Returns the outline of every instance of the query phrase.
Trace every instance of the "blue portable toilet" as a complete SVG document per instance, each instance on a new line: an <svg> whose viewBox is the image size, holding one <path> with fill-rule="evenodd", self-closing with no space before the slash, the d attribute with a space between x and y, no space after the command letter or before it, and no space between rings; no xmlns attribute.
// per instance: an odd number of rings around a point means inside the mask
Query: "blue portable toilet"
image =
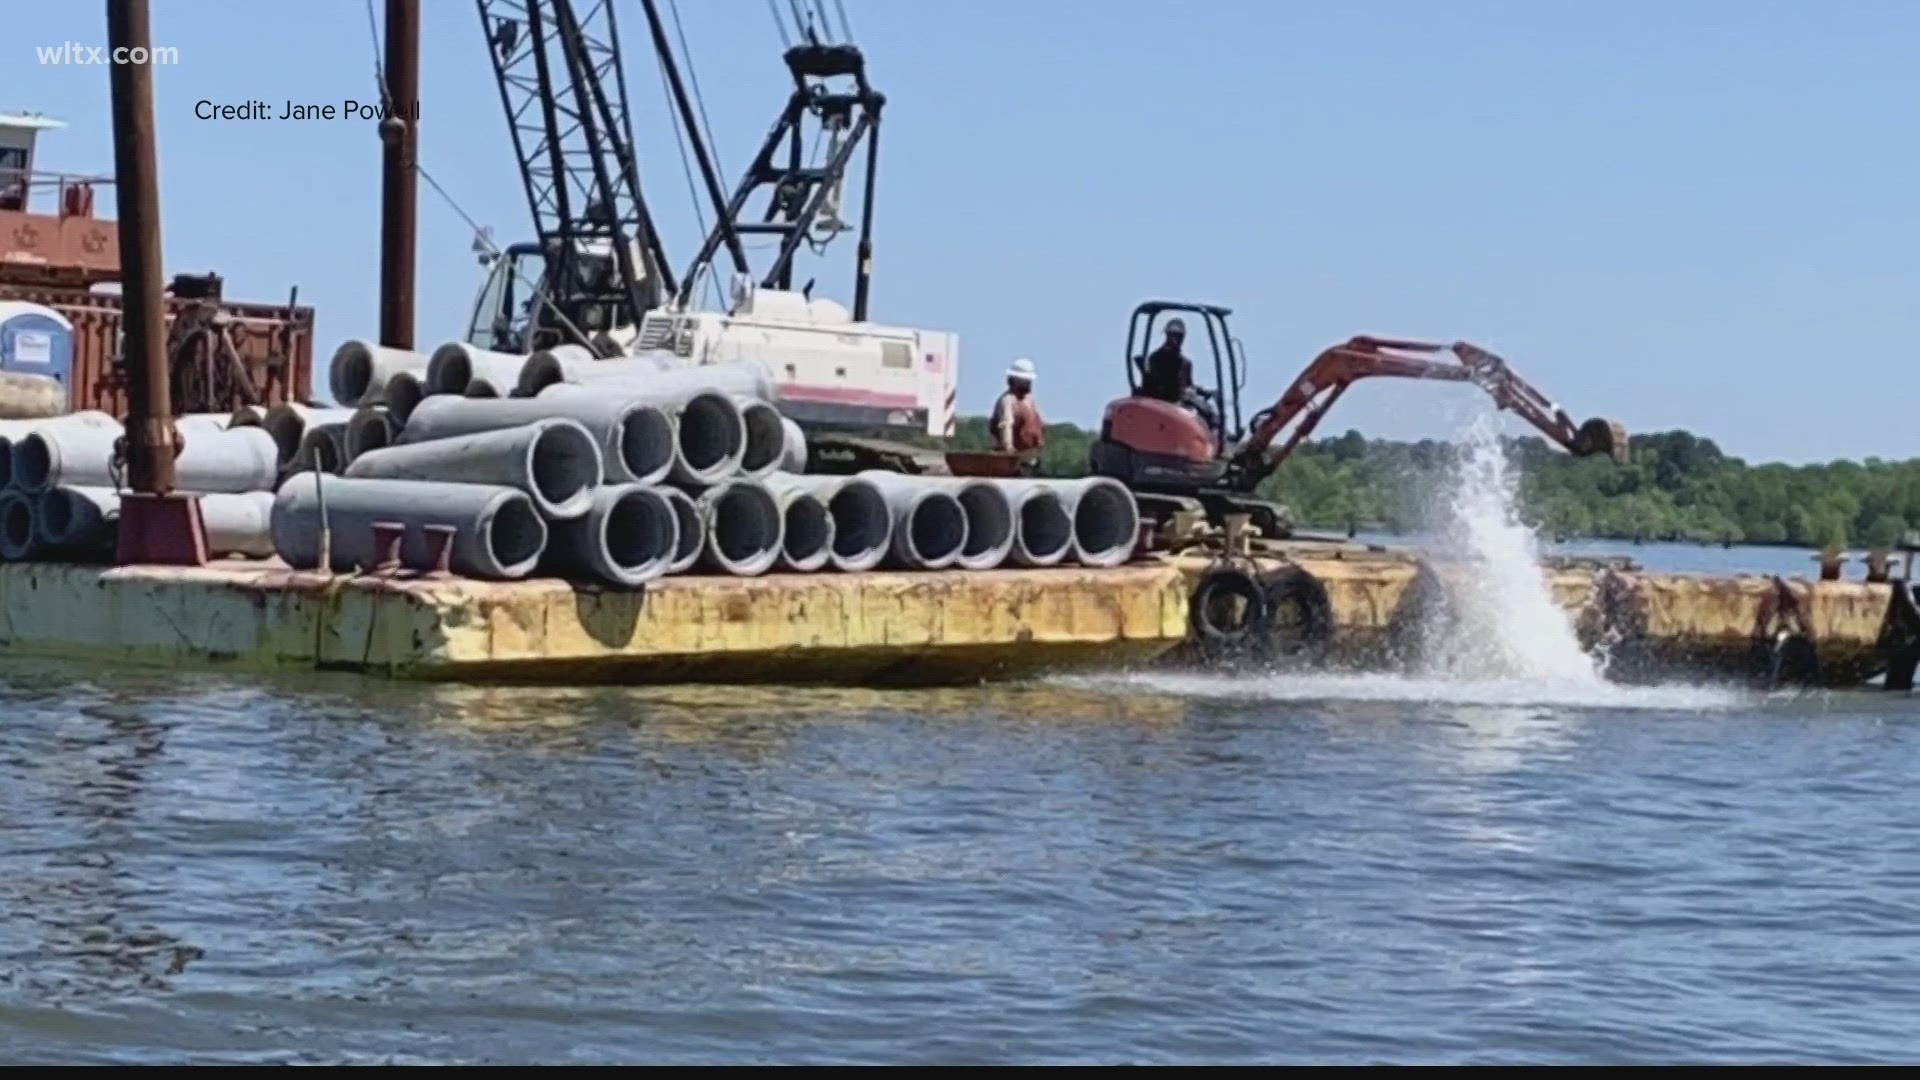
<svg viewBox="0 0 1920 1080"><path fill-rule="evenodd" d="M34 374L53 378L65 389L70 402L73 359L73 332L71 322L58 312L42 305L17 301L0 301L0 371L19 374Z"/></svg>

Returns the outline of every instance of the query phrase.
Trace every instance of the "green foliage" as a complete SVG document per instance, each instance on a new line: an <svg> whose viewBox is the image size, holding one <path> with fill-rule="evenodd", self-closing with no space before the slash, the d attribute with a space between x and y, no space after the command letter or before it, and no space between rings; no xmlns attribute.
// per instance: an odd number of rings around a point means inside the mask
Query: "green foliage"
<svg viewBox="0 0 1920 1080"><path fill-rule="evenodd" d="M1544 530L1562 536L1800 545L1891 545L1920 523L1920 461L1841 461L1807 466L1755 465L1725 455L1712 441L1681 430L1632 437L1627 465L1604 458L1576 459L1534 436L1508 441L1508 453L1518 467L1523 508ZM1288 504L1299 522L1319 528L1418 528L1430 492L1445 492L1453 447L1437 441L1399 442L1367 439L1355 430L1303 444L1262 488L1263 496ZM1050 424L1041 469L1049 476L1084 475L1093 433L1069 424ZM985 418L962 418L954 442L958 448L979 449L992 445Z"/></svg>

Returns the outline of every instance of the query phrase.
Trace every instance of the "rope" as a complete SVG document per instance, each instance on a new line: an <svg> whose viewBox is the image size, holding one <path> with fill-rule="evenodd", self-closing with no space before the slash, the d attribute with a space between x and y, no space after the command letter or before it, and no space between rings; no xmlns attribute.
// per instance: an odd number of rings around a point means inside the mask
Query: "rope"
<svg viewBox="0 0 1920 1080"><path fill-rule="evenodd" d="M853 36L847 16L843 0L834 0L834 5L840 19L843 36L848 44L853 43Z"/></svg>

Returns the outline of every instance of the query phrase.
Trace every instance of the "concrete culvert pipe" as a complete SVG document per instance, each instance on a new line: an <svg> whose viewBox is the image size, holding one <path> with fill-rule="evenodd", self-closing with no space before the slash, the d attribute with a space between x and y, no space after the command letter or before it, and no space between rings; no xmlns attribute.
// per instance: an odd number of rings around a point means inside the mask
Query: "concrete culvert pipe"
<svg viewBox="0 0 1920 1080"><path fill-rule="evenodd" d="M709 364L686 364L679 366L644 358L630 360L632 375L625 370L603 367L583 369L590 380L619 379L657 391L685 393L706 390L749 397L778 404L778 389L770 369L760 361L748 360ZM652 365L655 373L648 374L642 365Z"/></svg>
<svg viewBox="0 0 1920 1080"><path fill-rule="evenodd" d="M356 407L383 401L387 381L395 374L404 371L419 377L425 374L431 357L411 350L384 347L369 341L356 339L344 343L334 352L329 373L329 386L334 400L344 406Z"/></svg>
<svg viewBox="0 0 1920 1080"><path fill-rule="evenodd" d="M677 482L696 485L713 483L738 471L747 446L747 430L745 420L738 408L730 399L718 393L703 392L692 395L680 403L675 413L678 430L676 453L670 476Z"/></svg>
<svg viewBox="0 0 1920 1080"><path fill-rule="evenodd" d="M515 381L511 396L520 397L535 397L548 386L578 381L580 373L589 366L604 363L585 347L574 344L566 344L534 352L523 360Z"/></svg>
<svg viewBox="0 0 1920 1080"><path fill-rule="evenodd" d="M270 530L275 493L268 490L242 493L203 495L200 500L210 553L217 555L244 555L252 557L266 557L275 553Z"/></svg>
<svg viewBox="0 0 1920 1080"><path fill-rule="evenodd" d="M373 405L360 408L348 421L344 430L344 449L348 463L369 452L387 447L396 441L400 427L385 405Z"/></svg>
<svg viewBox="0 0 1920 1080"><path fill-rule="evenodd" d="M185 447L175 461L178 490L208 493L272 490L279 475L277 445L266 431L257 427L223 430L207 426L181 431ZM121 433L116 429L69 427L41 430L15 445L13 457L14 482L24 490L35 494L56 486L116 487L111 467L114 445Z"/></svg>
<svg viewBox="0 0 1920 1080"><path fill-rule="evenodd" d="M52 547L59 547L102 543L113 538L118 517L120 496L114 489L94 487L57 487L38 495L36 526L40 542Z"/></svg>
<svg viewBox="0 0 1920 1080"><path fill-rule="evenodd" d="M559 384L542 393L540 400L614 400L655 405L666 410L676 422L677 443L670 476L674 482L697 487L709 486L738 472L748 443L746 424L737 405L727 395L709 391L653 391L621 383L614 393L607 388Z"/></svg>
<svg viewBox="0 0 1920 1080"><path fill-rule="evenodd" d="M95 410L85 410L78 412L43 418L19 419L0 419L0 437L5 437L17 442L33 432L51 428L77 427L121 429L121 423L109 414Z"/></svg>
<svg viewBox="0 0 1920 1080"><path fill-rule="evenodd" d="M996 480L991 482L1006 492L1013 504L1016 525L1014 542L1010 558L1015 564L1030 567L1052 566L1061 562L1071 553L1074 536L1073 515L1058 491L1043 481L1012 481Z"/></svg>
<svg viewBox="0 0 1920 1080"><path fill-rule="evenodd" d="M391 446L356 457L346 466L345 477L400 479L514 487L526 493L544 516L559 519L577 517L588 512L592 491L603 479L602 459L594 437L578 421L550 418L521 426L423 442Z"/></svg>
<svg viewBox="0 0 1920 1080"><path fill-rule="evenodd" d="M876 470L859 473L858 478L874 486L885 498L892 516L890 560L895 565L913 569L942 569L953 565L967 548L969 523L966 513L957 498L942 486L938 479Z"/></svg>
<svg viewBox="0 0 1920 1080"><path fill-rule="evenodd" d="M533 394L545 393L557 385L592 387L594 391L641 392L683 398L690 394L709 391L752 398L778 405L778 388L767 366L759 361L741 361L713 364L685 364L678 366L642 357L582 363L571 362L543 369L531 364L523 373L522 389L537 383ZM557 371L561 377L540 377Z"/></svg>
<svg viewBox="0 0 1920 1080"><path fill-rule="evenodd" d="M412 372L401 371L394 374L387 382L383 396L383 401L387 411L397 425L403 425L412 412L426 395L422 380Z"/></svg>
<svg viewBox="0 0 1920 1080"><path fill-rule="evenodd" d="M197 413L185 414L174 418L175 427L185 436L196 430L225 431L230 425L233 415L229 412L224 413Z"/></svg>
<svg viewBox="0 0 1920 1080"><path fill-rule="evenodd" d="M1017 524L1013 504L1008 494L985 479L928 478L942 483L959 502L966 515L967 537L961 553L954 561L960 568L971 570L993 569L1006 561L1015 546Z"/></svg>
<svg viewBox="0 0 1920 1080"><path fill-rule="evenodd" d="M373 524L391 521L406 526L400 552L402 567L423 571L434 569L424 526L446 526L455 529L449 563L452 571L471 578L500 580L524 577L537 566L548 541L548 528L525 493L514 488L479 484L306 475L292 479L278 491L272 508L271 531L275 552L295 569L315 569L318 564L321 529L319 506L324 492L332 570L345 571L373 567L384 557L374 539Z"/></svg>
<svg viewBox="0 0 1920 1080"><path fill-rule="evenodd" d="M733 478L700 494L698 500L705 528L705 561L710 567L738 576L752 576L766 573L781 556L784 534L784 517L772 493L761 483Z"/></svg>
<svg viewBox="0 0 1920 1080"><path fill-rule="evenodd" d="M315 471L337 475L343 470L347 462L346 443L346 424L342 422L329 422L306 428L295 456L288 464L293 471Z"/></svg>
<svg viewBox="0 0 1920 1080"><path fill-rule="evenodd" d="M608 483L655 483L666 478L674 463L677 433L673 419L664 409L643 403L577 398L556 398L483 400L439 395L423 401L401 431L398 442L408 444L518 426L548 418L563 418L577 421L598 440Z"/></svg>
<svg viewBox="0 0 1920 1080"><path fill-rule="evenodd" d="M885 497L871 482L855 477L812 475L776 472L763 481L778 497L789 491L808 493L825 506L833 530L827 559L835 569L846 571L866 571L878 566L888 555L892 538L892 514Z"/></svg>
<svg viewBox="0 0 1920 1080"><path fill-rule="evenodd" d="M111 488L63 487L44 492L39 498L37 522L40 540L49 547L86 547L112 543L115 539L121 496ZM241 493L207 494L198 496L210 554L215 556L242 555L262 557L274 554L270 531L271 510L276 495L267 491Z"/></svg>
<svg viewBox="0 0 1920 1080"><path fill-rule="evenodd" d="M0 492L0 560L15 561L28 559L35 554L39 546L36 523L36 508L32 498L17 489Z"/></svg>
<svg viewBox="0 0 1920 1080"><path fill-rule="evenodd" d="M817 571L827 566L834 556L835 522L823 493L831 493L833 485L817 485L808 483L809 478L782 472L767 476L762 482L773 495L783 514L783 542L779 564L785 569L801 572ZM880 512L884 521L885 510L882 502Z"/></svg>
<svg viewBox="0 0 1920 1080"><path fill-rule="evenodd" d="M808 462L808 445L805 433L799 424L792 419L782 416L782 425L785 432L784 450L779 468L783 471L798 474L805 473Z"/></svg>
<svg viewBox="0 0 1920 1080"><path fill-rule="evenodd" d="M1077 494L1071 501L1074 524L1073 558L1083 565L1094 567L1117 566L1131 558L1138 543L1140 528L1138 506L1131 492L1117 481L1102 476L1073 481L1060 482L1060 489L1073 488Z"/></svg>
<svg viewBox="0 0 1920 1080"><path fill-rule="evenodd" d="M741 415L746 434L739 470L742 475L752 479L760 479L781 468L787 449L787 434L782 416L773 406L760 399L736 394L731 397Z"/></svg>
<svg viewBox="0 0 1920 1080"><path fill-rule="evenodd" d="M527 357L482 349L465 342L456 341L444 344L432 352L423 382L427 395L466 395L472 382L477 378L486 380L495 391L485 396L505 397L513 390Z"/></svg>
<svg viewBox="0 0 1920 1080"><path fill-rule="evenodd" d="M655 489L668 503L675 515L677 531L676 550L666 572L670 574L683 573L693 568L699 561L705 546L705 523L699 504L687 493L677 488L660 487Z"/></svg>
<svg viewBox="0 0 1920 1080"><path fill-rule="evenodd" d="M292 463L301 450L307 431L312 427L324 424L344 424L353 417L355 410L342 408L316 408L287 402L268 409L260 425L272 436L278 449L280 463L284 466Z"/></svg>
<svg viewBox="0 0 1920 1080"><path fill-rule="evenodd" d="M15 447L30 435L43 429L77 427L111 430L117 434L122 430L120 423L111 415L95 410L86 411L45 418L23 419L0 419L0 489L12 485L17 486L14 465Z"/></svg>
<svg viewBox="0 0 1920 1080"><path fill-rule="evenodd" d="M782 552L779 562L784 569L800 572L817 571L828 565L832 554L833 522L826 505L811 494L795 493L785 499L783 506L783 531Z"/></svg>
<svg viewBox="0 0 1920 1080"><path fill-rule="evenodd" d="M617 588L635 588L669 571L679 547L679 522L673 503L657 489L639 484L605 485L594 492L592 505L584 517L555 523L547 561L569 578L591 578Z"/></svg>

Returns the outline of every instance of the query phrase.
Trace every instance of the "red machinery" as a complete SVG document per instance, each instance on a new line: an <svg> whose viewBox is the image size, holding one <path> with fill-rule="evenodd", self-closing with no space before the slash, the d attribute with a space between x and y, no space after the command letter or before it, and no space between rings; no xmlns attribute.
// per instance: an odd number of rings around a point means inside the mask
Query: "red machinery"
<svg viewBox="0 0 1920 1080"><path fill-rule="evenodd" d="M118 291L95 288L120 281L121 258L116 221L95 214L95 190L113 185L112 177L60 175L34 168L35 143L40 133L62 127L59 122L35 115L0 114L0 306L27 304L50 310L61 324L44 353L18 364L0 347L0 372L43 375L60 383L67 409L98 409L123 417L128 406L121 352L123 298ZM310 397L314 310L297 305L297 289L285 305L225 301L219 275L175 275L166 298L167 349L175 412L226 412L237 407L306 400Z"/></svg>
<svg viewBox="0 0 1920 1080"><path fill-rule="evenodd" d="M1478 347L1358 337L1324 351L1297 376L1276 403L1242 424L1240 395L1246 375L1243 350L1226 325L1230 310L1216 305L1154 301L1139 305L1132 318L1127 348L1130 395L1109 404L1090 460L1091 472L1116 478L1143 495L1143 511L1162 511L1196 500L1212 519L1230 512L1249 512L1260 531L1275 535L1287 531L1284 510L1247 497L1302 442L1352 383L1366 377L1389 377L1472 383L1487 392L1501 409L1511 410L1574 455L1608 454L1625 461L1627 437L1620 424L1596 418L1581 424L1513 372L1501 358ZM1203 386L1204 371L1194 363L1194 399L1182 405L1140 394L1156 322L1173 311L1194 316L1203 329L1213 357L1212 387ZM1196 348L1201 335L1189 333L1187 344ZM1203 409L1213 414L1212 424L1200 414ZM1274 445L1297 419L1290 435Z"/></svg>

